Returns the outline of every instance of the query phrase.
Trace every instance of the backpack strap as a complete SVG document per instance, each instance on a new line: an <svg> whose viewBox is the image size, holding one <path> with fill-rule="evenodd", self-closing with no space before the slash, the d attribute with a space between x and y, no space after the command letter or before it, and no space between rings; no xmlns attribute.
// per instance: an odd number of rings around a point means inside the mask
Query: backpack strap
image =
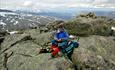
<svg viewBox="0 0 115 70"><path fill-rule="evenodd" d="M68 45L66 49L65 49L67 54L71 52L72 52L73 48L74 50L74 45L72 41L68 44Z"/></svg>

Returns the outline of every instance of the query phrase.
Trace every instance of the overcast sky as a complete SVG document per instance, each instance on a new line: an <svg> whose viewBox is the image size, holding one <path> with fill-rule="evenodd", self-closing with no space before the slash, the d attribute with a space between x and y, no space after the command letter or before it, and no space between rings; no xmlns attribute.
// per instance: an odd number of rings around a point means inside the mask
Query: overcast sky
<svg viewBox="0 0 115 70"><path fill-rule="evenodd" d="M55 9L59 8L57 9L64 8L110 8L115 9L115 0L0 0L0 8L11 9L31 9L35 10L38 9L36 10L40 9L38 10L43 9L48 9L46 8L51 9Z"/></svg>

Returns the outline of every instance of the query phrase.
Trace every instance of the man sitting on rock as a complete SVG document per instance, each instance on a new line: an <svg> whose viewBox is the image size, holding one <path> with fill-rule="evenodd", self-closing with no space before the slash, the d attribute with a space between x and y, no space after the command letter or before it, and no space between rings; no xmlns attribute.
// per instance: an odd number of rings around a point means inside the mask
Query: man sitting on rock
<svg viewBox="0 0 115 70"><path fill-rule="evenodd" d="M65 31L64 26L64 22L63 21L59 21L57 25L55 26L56 30L52 33L53 39L51 42L52 44L51 49L52 53L52 57L54 57L61 51L63 53L65 53L65 50L63 49L65 49L68 42L69 36L69 34ZM61 55L61 54L60 53L60 55Z"/></svg>

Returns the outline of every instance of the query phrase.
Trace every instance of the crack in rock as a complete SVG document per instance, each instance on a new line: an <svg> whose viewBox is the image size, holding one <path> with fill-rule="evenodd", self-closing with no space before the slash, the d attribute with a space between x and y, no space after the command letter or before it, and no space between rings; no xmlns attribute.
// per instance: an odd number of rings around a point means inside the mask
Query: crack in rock
<svg viewBox="0 0 115 70"><path fill-rule="evenodd" d="M0 51L1 49L1 44L4 40L5 38L4 37L0 37Z"/></svg>
<svg viewBox="0 0 115 70"><path fill-rule="evenodd" d="M12 56L13 54L13 52L11 52L8 56L8 53L4 53L4 59L3 64L4 70L8 70L7 64L8 58Z"/></svg>
<svg viewBox="0 0 115 70"><path fill-rule="evenodd" d="M3 50L0 54L1 54L3 53L9 49L13 46L20 42L28 40L32 40L32 37L30 36L26 36L20 40L17 41L12 44L7 48Z"/></svg>

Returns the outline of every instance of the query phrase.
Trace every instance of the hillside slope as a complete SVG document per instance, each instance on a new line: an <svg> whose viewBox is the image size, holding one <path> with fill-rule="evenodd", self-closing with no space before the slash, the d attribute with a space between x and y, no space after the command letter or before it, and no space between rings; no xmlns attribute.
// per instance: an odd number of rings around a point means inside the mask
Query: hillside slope
<svg viewBox="0 0 115 70"><path fill-rule="evenodd" d="M70 62L67 58L63 57L59 57L57 58L51 59L51 53L48 53L38 54L39 49L42 47L50 47L50 44L49 46L51 32L46 32L42 30L43 32L38 28L37 29L33 29L23 30L23 32L16 34L14 34L10 35L4 32L5 33L0 33L0 70L114 70L115 68L115 36L105 35L100 35L104 32L98 32L95 34L88 32L88 36L87 33L87 29L85 33L84 30L81 29L80 32L84 31L82 32L87 36L83 36L79 34L80 38L79 40L80 44L81 45L77 48L75 48L72 57L72 62ZM112 23L109 27L114 25L113 21ZM84 19L79 21L84 22L82 21L86 22ZM80 24L79 28L83 28L82 27L82 25ZM89 25L92 23L84 23ZM102 23L102 25L106 25L106 23ZM72 30L72 28L70 29L74 32L76 30ZM93 28L94 30L94 31L98 29ZM69 22L65 23L68 25ZM99 19L98 18L97 16L97 19L94 19L95 20ZM46 26L49 27L49 24ZM73 40L76 41L77 41L77 39ZM50 26L51 24L53 28L53 26L51 23ZM95 26L96 25L92 26L95 27ZM93 19L91 20L92 21L93 21ZM79 23L74 23L77 24ZM101 27L101 22L100 25ZM89 19L91 19L90 17ZM104 20L103 22L105 22ZM97 25L96 27L98 27ZM69 29L68 27L67 29Z"/></svg>

